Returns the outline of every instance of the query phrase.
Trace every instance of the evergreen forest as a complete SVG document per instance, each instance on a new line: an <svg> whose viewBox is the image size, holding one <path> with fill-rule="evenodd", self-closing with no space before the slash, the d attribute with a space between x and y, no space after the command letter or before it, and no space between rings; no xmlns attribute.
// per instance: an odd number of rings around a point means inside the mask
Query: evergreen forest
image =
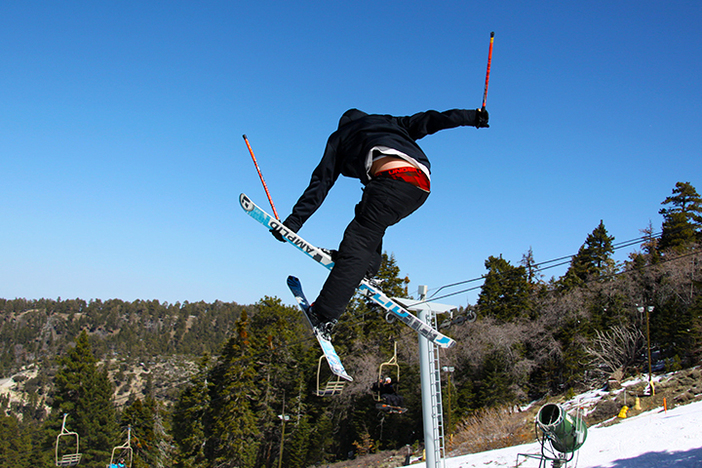
<svg viewBox="0 0 702 468"><path fill-rule="evenodd" d="M277 467L303 468L406 445L421 449L423 436L417 335L401 323L389 323L380 309L359 295L352 300L334 333L334 344L353 378L337 396L317 396L331 378L318 346L296 307L286 305L277 297L264 297L251 306L225 302L169 303L142 301L59 299L0 299L0 467L7 468L55 466L57 457L76 449L73 439L59 436L63 429L79 435L80 467L103 468L126 453L123 448L128 441L132 467L226 468ZM497 255L487 258L477 301L440 318L438 326L459 344L440 353L441 364L454 371L442 373L446 432L456 430L462 420L486 408L509 408L549 395L561 395L603 386L609 380L650 372L665 372L699 365L702 354L702 199L690 182L679 182L660 203L661 227L643 226L639 238L618 241L608 233L604 220L587 233L576 254L539 263L529 249L517 263ZM381 413L375 406L377 396L369 388L384 373L392 376L408 410L405 414ZM408 297L408 282L392 254L385 254L378 277L384 291L392 297ZM564 275L547 277L550 267L564 266ZM614 252L622 249L629 254L625 261L614 262ZM396 356L398 366L379 367ZM478 315L475 322L466 321L468 313ZM18 392L5 392L11 383Z"/></svg>

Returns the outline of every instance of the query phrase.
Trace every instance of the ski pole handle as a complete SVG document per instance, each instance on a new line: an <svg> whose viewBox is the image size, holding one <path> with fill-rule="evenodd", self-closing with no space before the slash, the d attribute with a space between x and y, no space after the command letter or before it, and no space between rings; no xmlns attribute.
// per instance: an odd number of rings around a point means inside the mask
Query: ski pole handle
<svg viewBox="0 0 702 468"><path fill-rule="evenodd" d="M482 103L482 109L484 110L486 107L486 103L488 91L488 87L490 74L491 62L494 38L494 32L491 32L490 37L489 51L488 58L486 76L485 82L484 93Z"/></svg>
<svg viewBox="0 0 702 468"><path fill-rule="evenodd" d="M272 209L274 215L277 220L280 220L274 205L267 186L265 181L263 177L247 137L244 133L243 138L245 141L261 181Z"/></svg>

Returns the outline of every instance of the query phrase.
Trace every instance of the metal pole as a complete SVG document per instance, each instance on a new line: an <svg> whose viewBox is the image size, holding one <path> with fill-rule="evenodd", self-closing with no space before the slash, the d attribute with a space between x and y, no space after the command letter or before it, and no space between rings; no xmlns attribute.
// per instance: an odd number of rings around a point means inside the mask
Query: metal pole
<svg viewBox="0 0 702 468"><path fill-rule="evenodd" d="M654 306L641 307L637 305L637 310L641 313L646 312L647 341L648 367L648 380L649 384L646 390L647 391L653 392L652 379L651 349L650 338L650 319L649 314L654 310Z"/></svg>
<svg viewBox="0 0 702 468"><path fill-rule="evenodd" d="M431 381L433 372L431 355L429 355L434 352L431 341L419 334L420 377L421 381L422 405L425 448L426 468L434 468L440 466L441 458L437 456L440 450L440 442L437 438L437 429L438 425L437 416L434 412L434 400L435 396ZM432 312L428 311L423 308L419 308L418 312L418 318L426 323L431 323L431 316ZM420 301L426 300L427 286L420 286L419 289Z"/></svg>
<svg viewBox="0 0 702 468"><path fill-rule="evenodd" d="M287 418L285 411L285 394L283 397L283 401L282 414L279 416L282 421L281 434L281 439L279 459L278 468L281 468L282 464L283 455L284 447L284 440L285 422Z"/></svg>
<svg viewBox="0 0 702 468"><path fill-rule="evenodd" d="M421 384L422 402L423 421L425 448L426 466L433 468L436 464L435 456L436 452L433 425L432 399L430 382L431 374L429 359L429 354L430 350L429 341L421 335L419 335L420 373ZM420 310L417 315L420 320L425 321L426 311Z"/></svg>
<svg viewBox="0 0 702 468"><path fill-rule="evenodd" d="M447 436L450 430L451 426L451 376L455 369L453 366L445 366L441 369L448 374L447 380L448 402L448 406L447 419L446 430L445 432ZM449 438L450 440L450 435Z"/></svg>
<svg viewBox="0 0 702 468"><path fill-rule="evenodd" d="M654 307L649 305L646 310L647 330L648 354L648 364L649 384L650 386L652 379L652 371L651 356L650 333L650 321L649 314L653 311Z"/></svg>
<svg viewBox="0 0 702 468"><path fill-rule="evenodd" d="M450 426L451 418L451 372L449 372L448 377L447 383L448 399L447 428L446 432L450 431L451 425Z"/></svg>

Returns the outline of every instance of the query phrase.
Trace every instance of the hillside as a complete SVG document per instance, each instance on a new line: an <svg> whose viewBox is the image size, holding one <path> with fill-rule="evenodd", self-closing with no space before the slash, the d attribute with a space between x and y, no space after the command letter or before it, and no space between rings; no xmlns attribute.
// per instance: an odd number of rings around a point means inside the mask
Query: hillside
<svg viewBox="0 0 702 468"><path fill-rule="evenodd" d="M608 434L627 434L627 439L638 440L633 446L653 452L656 447L664 451L672 449L656 440L655 432L647 437L623 423L664 411L664 403L668 411L694 403L702 402L702 368L697 367L677 372L654 376L655 396L644 395L648 379L644 376L613 384L611 389L606 388L594 390L569 398L546 398L514 412L505 410L485 413L480 417L467 419L459 430L449 437L446 466L461 468L492 466L514 466L517 453L539 453L539 447L536 443L534 421L539 409L547 403L559 403L571 414L581 414L589 429L588 437L579 456L578 466L601 466L594 464L583 464L600 452L607 453L609 457L621 458L622 452L617 450L612 435L602 437L593 435L593 430L612 427ZM410 451L413 467L419 460L420 449L408 448L367 455L354 460L332 464L327 468L389 468L401 466ZM623 465L631 468L671 466L682 461L671 454L671 465L665 464L666 457L658 456L660 465L643 465L641 461ZM693 454L690 464L674 465L688 468L696 467L695 460L702 461L702 456ZM665 440L678 438L689 439L689 434L665 434ZM536 466L539 461L532 460L530 464L522 458L523 466ZM625 405L629 409L624 413L620 413ZM679 431L682 426L678 424L673 430ZM657 431L661 430L660 423L656 423ZM645 460L655 455L648 455Z"/></svg>
<svg viewBox="0 0 702 468"><path fill-rule="evenodd" d="M196 367L194 363L205 353L216 354L245 307L234 303L207 303L162 304L157 301L126 301L40 300L17 300L0 300L0 345L2 352L0 363L1 392L12 395L10 399L16 409L21 404L36 401L28 396L36 392L44 402L50 391L52 377L56 369L56 356L60 356L72 343L81 330L88 330L94 354L108 370L115 387L115 403L121 407L131 398L143 397L146 391L165 402L173 401L177 396L178 388L187 381Z"/></svg>
<svg viewBox="0 0 702 468"><path fill-rule="evenodd" d="M101 464L110 438L117 437L119 426L131 421L136 438L152 440L151 447L139 455L146 465L157 459L205 466L222 456L247 466L274 466L281 455L289 467L302 468L312 464L338 462L349 457L410 446L419 451L423 433L416 333L401 325L388 323L363 297L356 296L335 331L336 348L354 379L337 398L321 398L316 395L319 351L295 307L284 306L278 298L265 298L250 307L227 302L170 304L156 301L0 300L2 362L3 392L0 402L31 441L32 433L52 434L56 431L57 411L47 418L46 407L75 412L75 426L88 436L91 460ZM441 353L441 364L455 371L441 374L450 451L457 454L493 449L533 439L533 409L520 408L525 402L561 398L641 373L647 368L647 348L653 351L654 366L677 371L698 364L702 348L702 304L697 293L701 266L697 244L689 249L660 256L638 253L621 266L609 261L607 253L592 257L590 249L573 259L572 273L557 281L542 282L525 266L514 267L501 258L491 256L479 302L470 308L478 314L478 321L466 323L464 309L441 321L441 330L457 341L457 346ZM381 363L391 358L397 345L397 383L409 411L400 417L378 413L370 387L378 378ZM618 399L639 397L640 389L622 392L613 385L588 417L588 422L615 417L624 403ZM381 271L385 293L397 297L408 292L393 258L386 257ZM284 412L297 416L285 433L286 445L282 444L279 417ZM605 244L612 242L600 224L596 236ZM111 414L90 412L107 406ZM641 399L642 408L655 398ZM110 416L97 424L96 416ZM601 265L599 271L582 267ZM647 307L638 306L643 296ZM231 438L234 429L242 436Z"/></svg>

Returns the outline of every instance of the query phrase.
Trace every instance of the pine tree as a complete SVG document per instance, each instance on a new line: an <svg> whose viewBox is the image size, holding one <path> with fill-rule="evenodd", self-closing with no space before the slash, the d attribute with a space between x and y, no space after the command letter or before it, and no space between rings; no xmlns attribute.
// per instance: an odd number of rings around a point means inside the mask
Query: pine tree
<svg viewBox="0 0 702 468"><path fill-rule="evenodd" d="M250 345L253 353L257 356L255 382L261 382L258 386L259 396L252 407L257 417L257 426L260 431L260 444L255 466L268 466L271 460L279 457L280 443L280 421L279 416L284 410L285 395L297 395L311 394L314 389L306 387L316 368L319 349L307 326L299 308L284 306L278 298L266 297L256 304L257 310L251 319ZM296 400L298 414L306 412L300 396ZM290 402L287 401L285 411L291 412ZM291 426L286 426L286 433L291 430ZM286 453L289 446L286 435Z"/></svg>
<svg viewBox="0 0 702 468"><path fill-rule="evenodd" d="M485 262L485 266L488 270L476 304L482 313L502 321L510 321L522 317L529 317L531 308L529 297L529 285L525 266L515 267L501 257L490 256Z"/></svg>
<svg viewBox="0 0 702 468"><path fill-rule="evenodd" d="M542 275L539 271L538 265L534 258L533 249L530 247L526 254L523 255L520 263L525 269L526 277L527 281L530 286L532 290L535 289L536 285L541 282Z"/></svg>
<svg viewBox="0 0 702 468"><path fill-rule="evenodd" d="M702 199L692 185L688 182L678 182L672 192L673 194L665 199L661 204L670 206L660 209L659 214L663 215L662 233L659 245L661 251L670 248L682 248L702 238Z"/></svg>
<svg viewBox="0 0 702 468"><path fill-rule="evenodd" d="M576 255L572 259L570 267L560 282L562 288L567 289L584 284L589 281L598 279L614 272L615 265L611 256L614 252L613 244L614 236L609 236L602 220L599 225L588 236Z"/></svg>
<svg viewBox="0 0 702 468"><path fill-rule="evenodd" d="M310 423L310 419L308 415L303 415L292 425L287 425L285 440L286 441L285 466L291 468L304 468L309 466L308 460L310 448L314 443L314 428Z"/></svg>
<svg viewBox="0 0 702 468"><path fill-rule="evenodd" d="M4 405L0 405L0 467L7 468L28 468L32 466L38 466L37 460L32 460L31 439L14 415L6 415Z"/></svg>
<svg viewBox="0 0 702 468"><path fill-rule="evenodd" d="M214 393L210 407L212 423L209 443L211 452L208 456L214 466L226 468L248 468L254 466L260 439L260 434L254 409L255 404L259 397L259 390L254 380L255 372L253 357L249 340L248 319L247 312L243 312L236 324L236 331L225 345L220 358L211 375Z"/></svg>
<svg viewBox="0 0 702 468"><path fill-rule="evenodd" d="M381 289L387 294L392 297L407 297L408 295L407 286L410 281L407 277L403 279L399 277L400 273L400 269L393 254L389 255L385 252L382 255L381 265L376 276L381 283Z"/></svg>
<svg viewBox="0 0 702 468"><path fill-rule="evenodd" d="M476 394L477 401L481 406L488 407L503 405L514 401L514 392L512 388L513 381L508 370L508 360L502 350L492 349L485 357L480 374L480 379Z"/></svg>
<svg viewBox="0 0 702 468"><path fill-rule="evenodd" d="M163 440L163 434L158 430L157 423L160 419L160 413L157 402L152 396L147 396L143 401L138 398L127 407L124 410L122 414L122 425L131 428L131 443L133 451L133 468L164 467L161 445Z"/></svg>
<svg viewBox="0 0 702 468"><path fill-rule="evenodd" d="M172 414L172 430L173 440L178 449L174 465L181 468L193 468L205 466L206 425L208 421L208 415L210 400L207 378L208 374L209 357L206 353L199 363L197 372L191 379L187 387L183 390L174 406Z"/></svg>
<svg viewBox="0 0 702 468"><path fill-rule="evenodd" d="M55 391L52 403L52 414L48 423L48 437L52 442L60 430L63 413L69 413L71 424L70 429L80 435L80 451L82 452L81 467L102 468L109 462L113 445L117 439L116 417L112 399L114 388L104 367L98 368L96 359L93 354L87 333L83 331L75 340L75 346L69 349L66 355L59 358L59 368L55 377Z"/></svg>

